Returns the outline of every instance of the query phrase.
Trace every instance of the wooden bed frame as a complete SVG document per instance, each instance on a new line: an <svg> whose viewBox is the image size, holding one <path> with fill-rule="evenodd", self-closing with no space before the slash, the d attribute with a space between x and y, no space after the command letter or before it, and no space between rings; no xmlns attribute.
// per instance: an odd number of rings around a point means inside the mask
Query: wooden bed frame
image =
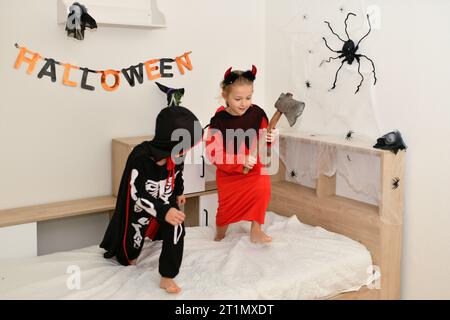
<svg viewBox="0 0 450 320"><path fill-rule="evenodd" d="M337 148L379 156L381 165L380 172L381 193L378 206L373 205L342 197L336 195L336 175L330 177L319 175L315 189L308 188L297 184L285 181L285 166L280 160L280 168L276 175L271 176L272 184L272 194L268 210L273 211L281 215L291 216L295 213L303 223L322 227L330 231L342 234L365 245L371 254L374 266L378 266L381 277L379 285L372 288L364 287L358 291L340 294L329 299L400 299L400 278L403 208L404 165L405 151L399 151L396 156L393 152L376 149L364 142L353 139L348 141L343 138L322 136L318 137L300 133L281 133L280 138L280 151L286 146L286 138L298 140L305 143L333 146ZM393 189L392 184L395 177L401 179L398 188Z"/></svg>
<svg viewBox="0 0 450 320"><path fill-rule="evenodd" d="M365 245L371 254L374 265L379 267L381 274L380 288L370 288L364 287L358 291L340 294L328 299L400 299L400 277L402 233L405 151L399 151L397 155L389 151L375 149L370 145L355 138L349 141L344 138L321 136L312 136L308 134L283 132L280 136L280 149L285 148L286 138L296 139L302 142L320 145L333 146L340 149L369 154L380 157L380 192L379 206L369 204L336 195L336 177L319 176L315 189L309 188L285 181L285 167L281 161L279 170L276 175L271 176L272 195L268 210L286 216L297 215L302 222L311 225L322 227L330 231L342 234ZM77 215L114 210L115 196L94 198L0 211L0 227ZM400 178L400 185L394 190L392 186L392 180L396 177Z"/></svg>

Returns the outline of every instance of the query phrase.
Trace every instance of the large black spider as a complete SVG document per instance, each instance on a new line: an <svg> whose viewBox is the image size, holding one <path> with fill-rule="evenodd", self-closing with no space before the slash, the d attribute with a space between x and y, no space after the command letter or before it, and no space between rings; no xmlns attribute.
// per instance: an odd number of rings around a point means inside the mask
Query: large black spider
<svg viewBox="0 0 450 320"><path fill-rule="evenodd" d="M327 60L323 60L320 65L320 66L325 62L329 62L336 59L344 58L342 61L340 66L336 73L334 82L331 90L335 88L338 74L344 63L347 62L350 66L356 58L358 64L358 72L362 78L361 81L357 87L355 94L359 91L359 89L363 82L364 78L360 71L360 58L363 57L370 61L372 65L373 69L372 71L374 75L374 86L377 80L375 70L375 66L373 61L365 55L356 53L362 40L369 34L371 30L371 26L369 18L369 15L367 15L367 19L369 26L369 30L358 42L355 47L354 41L350 39L347 30L347 21L350 15L356 16L356 14L350 12L348 13L344 23L345 23L345 32L347 36L348 40L344 41L339 35L335 33L331 27L330 23L328 21L324 21L328 26L333 34L337 36L344 44L341 50L336 51L329 47L329 46L324 36L323 39L328 49L332 51L341 54L337 57L331 57Z"/></svg>

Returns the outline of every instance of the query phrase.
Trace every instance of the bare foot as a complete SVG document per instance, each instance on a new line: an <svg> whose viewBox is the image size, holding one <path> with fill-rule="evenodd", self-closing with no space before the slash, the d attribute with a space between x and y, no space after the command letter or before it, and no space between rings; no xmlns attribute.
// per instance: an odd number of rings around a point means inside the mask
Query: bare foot
<svg viewBox="0 0 450 320"><path fill-rule="evenodd" d="M136 259L129 261L129 264L132 265L136 265L137 259Z"/></svg>
<svg viewBox="0 0 450 320"><path fill-rule="evenodd" d="M160 283L160 288L164 289L169 293L173 293L177 294L181 292L181 288L175 283L173 279L169 278L162 277Z"/></svg>
<svg viewBox="0 0 450 320"><path fill-rule="evenodd" d="M250 238L251 242L256 243L268 243L272 241L272 237L271 237L263 232L264 231L258 230L260 231L252 231L250 235Z"/></svg>
<svg viewBox="0 0 450 320"><path fill-rule="evenodd" d="M256 243L267 243L272 241L272 237L271 237L263 232L261 228L261 225L255 221L252 221L251 229L250 234L250 238L251 242Z"/></svg>
<svg viewBox="0 0 450 320"><path fill-rule="evenodd" d="M226 232L228 228L228 225L225 225L227 226L217 227L216 235L214 239L214 241L221 241L225 236Z"/></svg>

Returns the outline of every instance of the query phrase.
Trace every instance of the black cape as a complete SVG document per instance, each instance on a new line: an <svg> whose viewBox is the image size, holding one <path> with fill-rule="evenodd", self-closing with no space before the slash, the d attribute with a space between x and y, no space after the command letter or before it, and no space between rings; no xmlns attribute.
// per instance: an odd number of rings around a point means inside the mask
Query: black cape
<svg viewBox="0 0 450 320"><path fill-rule="evenodd" d="M133 149L128 158L121 180L115 210L100 246L106 250L104 257L109 258L116 256L119 263L126 265L138 257L142 249L145 237L149 228L156 227L165 220L166 213L172 207L179 208L176 202L177 196L182 195L184 190L182 173L183 169L183 163L176 165L172 176L166 165L160 166L154 162L166 157L171 153L161 154L161 149L155 147L155 141L145 141Z"/></svg>

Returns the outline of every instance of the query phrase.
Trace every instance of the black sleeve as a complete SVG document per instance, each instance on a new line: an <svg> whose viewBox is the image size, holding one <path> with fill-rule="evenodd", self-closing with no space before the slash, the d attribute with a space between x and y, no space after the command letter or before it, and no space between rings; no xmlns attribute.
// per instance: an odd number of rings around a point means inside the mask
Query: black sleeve
<svg viewBox="0 0 450 320"><path fill-rule="evenodd" d="M132 166L129 183L130 183L130 196L134 206L145 211L156 218L161 223L165 222L165 217L170 208L172 207L168 201L164 201L157 196L159 186L158 183L158 179L150 166L146 164L143 160L136 160Z"/></svg>
<svg viewBox="0 0 450 320"><path fill-rule="evenodd" d="M179 170L175 180L174 189L174 194L175 196L179 196L183 194L184 190L184 181L183 176L184 164L181 164L177 169Z"/></svg>

